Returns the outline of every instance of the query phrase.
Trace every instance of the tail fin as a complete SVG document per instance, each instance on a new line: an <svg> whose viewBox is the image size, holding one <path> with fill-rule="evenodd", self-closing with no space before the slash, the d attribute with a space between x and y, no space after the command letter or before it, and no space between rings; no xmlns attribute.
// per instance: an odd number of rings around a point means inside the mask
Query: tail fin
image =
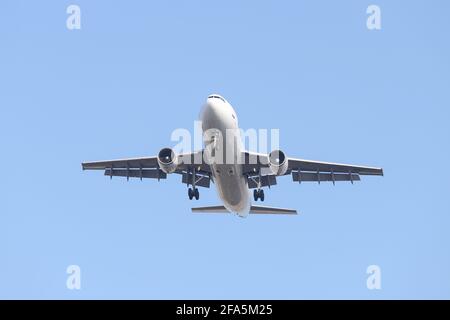
<svg viewBox="0 0 450 320"><path fill-rule="evenodd" d="M296 215L297 211L293 209L280 208L276 207L256 206L252 205L250 209L250 214L285 214ZM191 209L193 213L227 213L229 212L222 204L217 206L213 206L197 207Z"/></svg>

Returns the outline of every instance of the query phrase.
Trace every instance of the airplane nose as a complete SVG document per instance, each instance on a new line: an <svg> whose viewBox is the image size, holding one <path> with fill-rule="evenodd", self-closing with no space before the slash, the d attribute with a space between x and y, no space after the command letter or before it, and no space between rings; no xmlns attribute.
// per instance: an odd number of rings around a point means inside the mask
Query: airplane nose
<svg viewBox="0 0 450 320"><path fill-rule="evenodd" d="M221 120L220 113L220 109L218 105L212 101L208 100L204 105L201 113L200 118L202 122L202 129L204 132L209 129L215 128L219 128L221 123L220 118Z"/></svg>
<svg viewBox="0 0 450 320"><path fill-rule="evenodd" d="M205 105L204 112L205 116L211 119L215 119L218 117L219 111L219 106L214 101L208 100Z"/></svg>

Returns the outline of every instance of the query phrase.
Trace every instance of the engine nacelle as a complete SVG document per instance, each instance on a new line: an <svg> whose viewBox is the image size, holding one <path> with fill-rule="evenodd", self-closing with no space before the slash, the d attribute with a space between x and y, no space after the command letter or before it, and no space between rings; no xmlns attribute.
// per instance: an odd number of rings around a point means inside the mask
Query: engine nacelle
<svg viewBox="0 0 450 320"><path fill-rule="evenodd" d="M284 175L286 172L288 168L288 162L287 158L284 153L280 150L275 150L271 152L270 152L268 156L269 160L269 167L273 174L278 175L276 176Z"/></svg>
<svg viewBox="0 0 450 320"><path fill-rule="evenodd" d="M161 170L166 173L172 173L177 169L178 165L178 157L175 153L171 148L164 148L159 151L157 159L158 163L158 164Z"/></svg>

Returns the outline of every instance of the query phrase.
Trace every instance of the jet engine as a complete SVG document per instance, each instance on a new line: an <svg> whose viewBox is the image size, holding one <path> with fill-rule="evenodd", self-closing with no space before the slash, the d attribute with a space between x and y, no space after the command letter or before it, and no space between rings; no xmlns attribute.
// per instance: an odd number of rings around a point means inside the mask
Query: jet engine
<svg viewBox="0 0 450 320"><path fill-rule="evenodd" d="M159 151L157 159L158 163L158 164L161 170L166 173L172 173L177 169L178 165L178 157L175 153L171 148L164 148Z"/></svg>
<svg viewBox="0 0 450 320"><path fill-rule="evenodd" d="M288 160L284 153L280 150L275 150L271 152L270 152L268 156L269 160L269 167L273 174L279 176L284 175L286 172L288 168Z"/></svg>

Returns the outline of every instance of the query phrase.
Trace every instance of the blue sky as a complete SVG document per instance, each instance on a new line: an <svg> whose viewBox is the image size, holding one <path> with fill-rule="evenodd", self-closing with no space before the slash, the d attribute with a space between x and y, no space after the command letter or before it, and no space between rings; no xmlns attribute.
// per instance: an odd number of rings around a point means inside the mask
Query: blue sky
<svg viewBox="0 0 450 320"><path fill-rule="evenodd" d="M57 298L61 299L100 298L288 298L358 298L362 299L423 298L450 298L450 261L449 140L450 28L448 1L152 1L5 1L0 2L0 121L2 180L0 187L0 298ZM295 184L290 177L279 178L277 186L267 191L265 204L299 209L300 216L251 216L246 220L227 215L191 215L185 186L176 175L162 182L107 179L100 172L81 172L81 161L152 155L170 144L170 134L174 128L191 128L207 95L215 91L225 96L236 109L242 128L280 128L280 145L288 156L327 161L383 166L386 177L366 177L358 184ZM366 7L372 3L381 6L382 30L370 32L366 27ZM66 27L66 7L72 3L81 7L81 30L68 31ZM366 289L367 265L379 265L382 273L382 290ZM66 289L66 267L75 263L81 267L81 290ZM201 191L201 198L195 205L218 204L214 188Z"/></svg>

